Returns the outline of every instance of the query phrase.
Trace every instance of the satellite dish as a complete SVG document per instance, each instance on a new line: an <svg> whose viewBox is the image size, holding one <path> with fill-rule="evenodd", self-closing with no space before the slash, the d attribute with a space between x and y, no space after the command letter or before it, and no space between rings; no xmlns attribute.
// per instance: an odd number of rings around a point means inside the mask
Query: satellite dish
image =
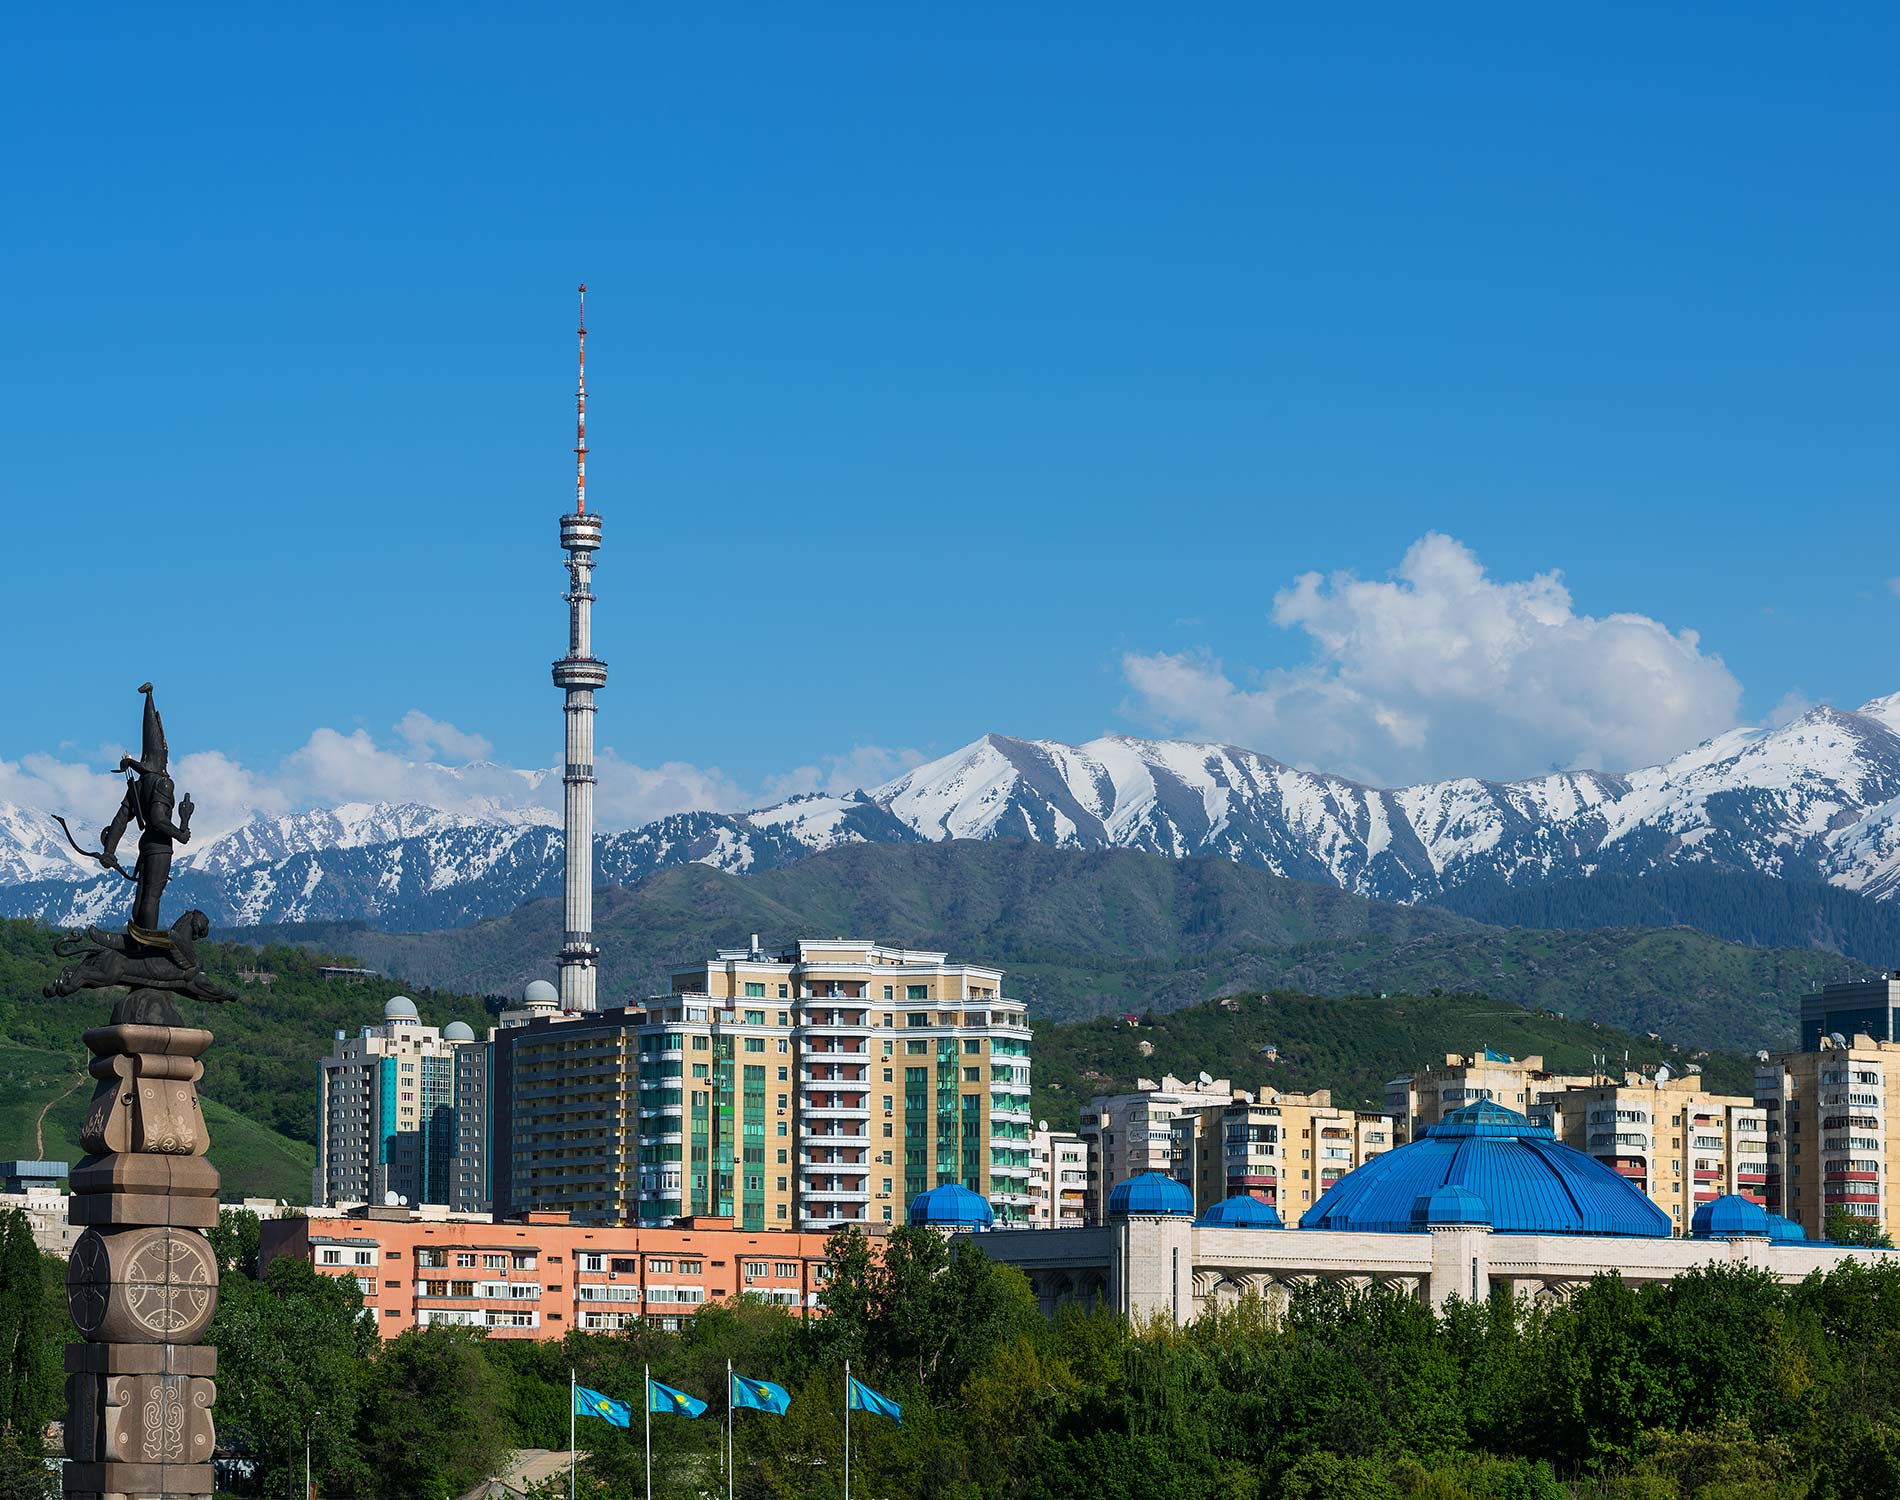
<svg viewBox="0 0 1900 1500"><path fill-rule="evenodd" d="M1198 1075L1198 1081L1202 1086L1210 1085L1213 1081L1212 1075L1206 1071L1202 1070Z"/></svg>
<svg viewBox="0 0 1900 1500"><path fill-rule="evenodd" d="M399 1199L395 1191L389 1189L384 1196L384 1205L388 1207L394 1207L398 1205Z"/></svg>
<svg viewBox="0 0 1900 1500"><path fill-rule="evenodd" d="M1042 1120L1038 1122L1038 1131L1046 1133L1049 1129L1049 1124L1047 1120Z"/></svg>
<svg viewBox="0 0 1900 1500"><path fill-rule="evenodd" d="M1656 1082L1660 1084L1668 1081L1672 1075L1669 1067L1666 1063L1658 1067L1655 1076Z"/></svg>
<svg viewBox="0 0 1900 1500"><path fill-rule="evenodd" d="M1846 1037L1841 1033L1837 1031L1829 1033L1829 1040L1836 1048L1845 1049L1849 1046Z"/></svg>
<svg viewBox="0 0 1900 1500"><path fill-rule="evenodd" d="M399 1206L402 1206L406 1207L408 1203L406 1196L399 1196L397 1200Z"/></svg>

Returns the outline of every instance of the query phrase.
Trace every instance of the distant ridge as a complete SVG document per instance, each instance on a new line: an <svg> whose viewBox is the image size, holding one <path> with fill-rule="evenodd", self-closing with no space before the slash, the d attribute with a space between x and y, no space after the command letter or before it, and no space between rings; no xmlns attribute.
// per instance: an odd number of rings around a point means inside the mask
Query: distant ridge
<svg viewBox="0 0 1900 1500"><path fill-rule="evenodd" d="M1849 712L1819 707L1776 729L1735 729L1659 765L1620 775L1576 770L1509 783L1463 778L1387 790L1293 767L1233 745L1111 736L1080 745L988 735L869 792L802 797L746 813L686 812L596 841L600 883L632 885L657 871L692 862L755 875L846 844L1018 839L1074 850L1122 848L1173 858L1207 856L1388 901L1456 903L1456 892L1668 871L1728 871L1832 889L1884 903L1900 895L1900 694ZM560 833L545 810L459 814L415 806L359 805L257 822L193 851L179 864L174 887L222 927L358 919L389 929L466 925L551 892L561 860ZM66 925L115 919L127 897L118 877L91 877L52 837L48 818L0 805L0 912Z"/></svg>

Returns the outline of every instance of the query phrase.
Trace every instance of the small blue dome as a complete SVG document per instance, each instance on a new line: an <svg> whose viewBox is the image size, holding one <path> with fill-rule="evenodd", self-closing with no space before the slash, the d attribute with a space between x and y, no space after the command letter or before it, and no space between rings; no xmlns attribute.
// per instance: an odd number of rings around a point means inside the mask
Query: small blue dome
<svg viewBox="0 0 1900 1500"><path fill-rule="evenodd" d="M1762 1206L1738 1195L1725 1195L1699 1206L1692 1216L1691 1235L1695 1238L1772 1238L1769 1214Z"/></svg>
<svg viewBox="0 0 1900 1500"><path fill-rule="evenodd" d="M987 1230L993 1227L994 1214L990 1204L977 1193L959 1184L944 1184L917 1196L910 1203L908 1217L910 1225L969 1230Z"/></svg>
<svg viewBox="0 0 1900 1500"><path fill-rule="evenodd" d="M1600 1160L1554 1139L1551 1128L1492 1101L1480 1101L1450 1112L1410 1143L1379 1154L1338 1179L1300 1218L1300 1229L1394 1232L1422 1231L1432 1223L1489 1223L1496 1232L1664 1237L1671 1232L1670 1219L1646 1195ZM1446 1188L1464 1189L1477 1200L1478 1218L1438 1217L1473 1212L1470 1204L1436 1198Z"/></svg>
<svg viewBox="0 0 1900 1500"><path fill-rule="evenodd" d="M1224 1200L1212 1206L1196 1219L1196 1225L1202 1227L1261 1229L1282 1229L1284 1225L1275 1207L1250 1194L1240 1194Z"/></svg>
<svg viewBox="0 0 1900 1500"><path fill-rule="evenodd" d="M1784 1243L1793 1242L1803 1242L1807 1240L1806 1231L1800 1224L1784 1216L1772 1212L1768 1214L1769 1234L1771 1241Z"/></svg>
<svg viewBox="0 0 1900 1500"><path fill-rule="evenodd" d="M1163 1173L1150 1171L1123 1181L1112 1188L1107 1205L1107 1218L1118 1219L1133 1216L1163 1216L1194 1217L1193 1195L1185 1185Z"/></svg>
<svg viewBox="0 0 1900 1500"><path fill-rule="evenodd" d="M1416 1229L1436 1226L1469 1225L1489 1226L1492 1222L1489 1210L1480 1196L1468 1188L1458 1185L1446 1185L1420 1196L1414 1202L1410 1211L1410 1222Z"/></svg>

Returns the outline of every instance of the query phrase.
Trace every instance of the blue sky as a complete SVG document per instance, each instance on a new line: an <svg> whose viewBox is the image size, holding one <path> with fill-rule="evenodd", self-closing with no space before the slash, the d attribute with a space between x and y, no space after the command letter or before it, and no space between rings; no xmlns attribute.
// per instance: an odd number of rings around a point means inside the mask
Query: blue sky
<svg viewBox="0 0 1900 1500"><path fill-rule="evenodd" d="M590 283L590 489L605 520L596 639L612 670L599 732L628 768L675 768L627 793L627 812L869 777L991 731L1077 740L1107 731L1204 733L1376 779L1647 758L1724 723L1900 690L1900 521L1895 520L1894 13L1795 14L1784 7L1362 9L1326 20L1275 7L995 6L44 8L14 16L0 98L10 167L0 481L11 547L0 798L129 734L140 679L160 680L172 733L308 800L372 785L311 772L316 730L386 753L552 765L562 727L546 665L565 639L554 519L571 498L572 285Z"/></svg>

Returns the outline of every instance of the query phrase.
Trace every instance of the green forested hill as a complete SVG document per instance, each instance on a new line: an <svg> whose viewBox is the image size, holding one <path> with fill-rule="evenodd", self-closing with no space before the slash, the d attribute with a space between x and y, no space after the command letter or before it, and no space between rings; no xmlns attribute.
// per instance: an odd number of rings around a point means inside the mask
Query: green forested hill
<svg viewBox="0 0 1900 1500"><path fill-rule="evenodd" d="M764 874L741 878L695 864L661 872L634 888L602 891L596 909L604 996L625 1003L661 989L669 968L760 933L767 941L845 934L949 950L955 958L999 963L1040 1023L1147 1009L1178 1009L1228 992L1290 990L1313 994L1469 992L1590 1019L1634 1033L1659 1032L1687 1045L1749 1049L1791 1041L1796 997L1817 983L1872 972L1859 962L1816 949L1749 947L1684 929L1645 927L1569 931L1494 927L1435 908L1398 906L1216 860L1174 860L1127 851L1081 852L999 841L849 846ZM529 979L548 976L560 938L557 903L537 901L504 918L449 932L402 936L347 928L283 929L284 936L357 952L386 970L450 989L513 992Z"/></svg>
<svg viewBox="0 0 1900 1500"><path fill-rule="evenodd" d="M260 950L222 943L200 946L212 975L241 995L240 1001L223 1007L183 1003L189 1017L217 1033L200 1089L212 1142L209 1156L222 1173L226 1197L253 1195L306 1201L314 1157L317 1064L337 1029L352 1030L377 1019L394 986L337 984L317 977L319 955L303 948L276 946ZM47 931L23 920L0 922L0 1159L37 1156L78 1161L77 1130L92 1090L82 1032L107 1020L111 1002L99 996L46 1000L39 992L60 968ZM426 1021L440 1025L459 1018L480 1029L491 1022L482 1000L410 989ZM239 978L240 969L273 972L270 985Z"/></svg>
<svg viewBox="0 0 1900 1500"><path fill-rule="evenodd" d="M1203 1069L1244 1089L1332 1090L1335 1104L1381 1107L1385 1081L1452 1052L1473 1052L1489 1047L1518 1058L1539 1054L1552 1070L1588 1072L1593 1056L1608 1056L1616 1068L1666 1062L1679 1072L1694 1060L1712 1088L1752 1095L1752 1062L1741 1054L1720 1052L1692 1058L1676 1046L1476 995L1319 997L1280 993L1232 997L1176 1011L1144 1015L1136 1027L1115 1018L1038 1029L1033 1049L1034 1109L1062 1129L1075 1127L1080 1105L1093 1095L1132 1090L1135 1079L1171 1073L1189 1079ZM1271 1062L1262 1050L1270 1043L1278 1050Z"/></svg>
<svg viewBox="0 0 1900 1500"><path fill-rule="evenodd" d="M1462 886L1436 899L1434 905L1492 925L1564 929L1685 926L1728 940L1749 945L1792 948L1813 947L1857 958L1880 969L1900 966L1900 905L1878 902L1839 887L1735 871L1677 868L1640 875L1606 874L1523 885L1483 882Z"/></svg>

